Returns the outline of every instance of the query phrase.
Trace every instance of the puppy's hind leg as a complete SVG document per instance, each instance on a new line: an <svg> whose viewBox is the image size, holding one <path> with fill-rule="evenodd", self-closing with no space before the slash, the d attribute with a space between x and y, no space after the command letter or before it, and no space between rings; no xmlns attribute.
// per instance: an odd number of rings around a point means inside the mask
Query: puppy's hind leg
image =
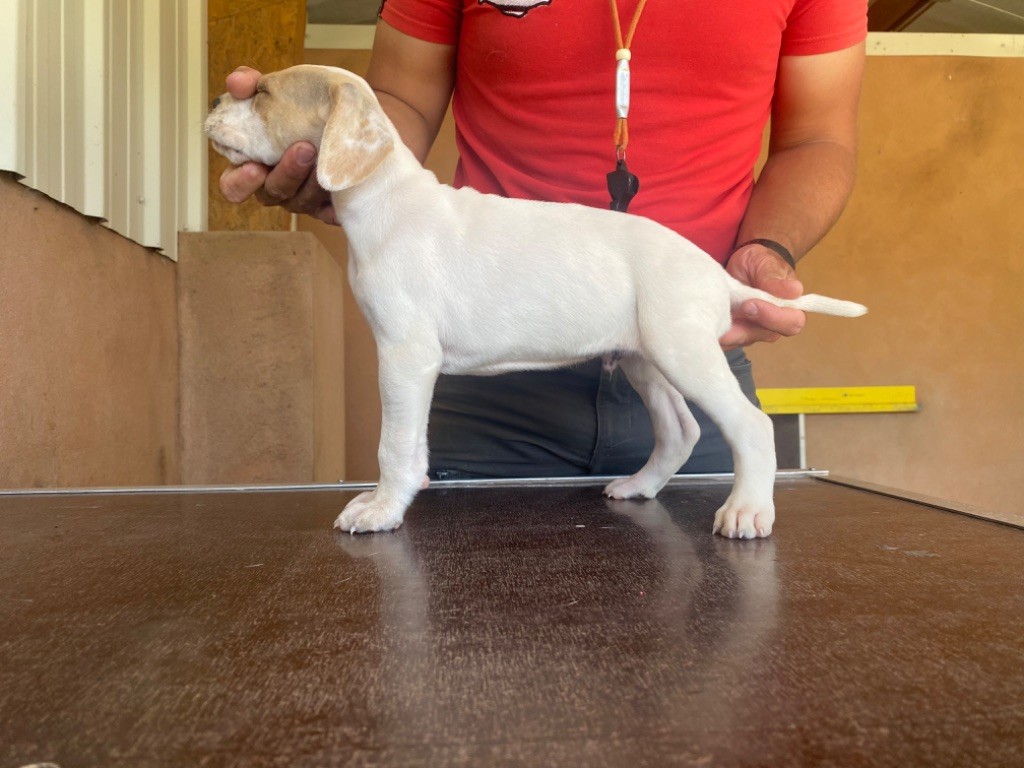
<svg viewBox="0 0 1024 768"><path fill-rule="evenodd" d="M700 435L699 427L683 398L669 383L657 368L639 356L628 356L621 361L620 365L631 384L641 397L650 415L655 439L654 449L646 464L634 475L612 481L604 490L605 495L617 499L642 497L653 498L688 459Z"/></svg>
<svg viewBox="0 0 1024 768"><path fill-rule="evenodd" d="M392 530L401 524L405 512L418 490L423 486L427 465L426 430L433 390L440 367L440 350L434 350L428 345L408 345L382 347L379 351L379 373L382 408L382 424L378 458L381 474L377 488L372 492L361 494L348 503L335 523L335 527L347 532L356 533Z"/></svg>
<svg viewBox="0 0 1024 768"><path fill-rule="evenodd" d="M669 381L684 395L702 408L721 430L733 453L735 468L735 479L732 492L716 514L713 531L729 538L769 537L775 517L773 496L776 462L771 420L744 396L713 334L699 322L688 328L678 322L666 333L655 334L655 339L646 339L652 350L652 359Z"/></svg>

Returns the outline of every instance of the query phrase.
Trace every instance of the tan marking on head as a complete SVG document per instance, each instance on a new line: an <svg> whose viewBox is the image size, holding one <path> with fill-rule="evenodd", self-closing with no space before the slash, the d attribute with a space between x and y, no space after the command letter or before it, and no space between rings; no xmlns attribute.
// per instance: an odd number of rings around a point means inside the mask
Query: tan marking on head
<svg viewBox="0 0 1024 768"><path fill-rule="evenodd" d="M300 65L262 76L252 103L253 110L264 123L268 139L278 154L297 141L309 141L320 147L317 170L319 183L328 191L340 191L363 181L374 171L393 148L394 141L385 116L368 86L353 75L342 70L310 65Z"/></svg>
<svg viewBox="0 0 1024 768"><path fill-rule="evenodd" d="M318 146L326 115L325 107L330 96L323 72L314 67L294 67L265 75L260 78L252 104L253 111L261 118L266 128L267 134L275 149L281 152L297 141L310 141Z"/></svg>

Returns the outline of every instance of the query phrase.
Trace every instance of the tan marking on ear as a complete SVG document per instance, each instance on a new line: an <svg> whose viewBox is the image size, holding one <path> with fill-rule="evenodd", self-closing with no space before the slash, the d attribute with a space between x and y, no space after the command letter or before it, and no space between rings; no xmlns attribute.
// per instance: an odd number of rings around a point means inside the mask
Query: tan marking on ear
<svg viewBox="0 0 1024 768"><path fill-rule="evenodd" d="M326 122L317 165L318 181L324 189L334 192L349 188L367 179L393 149L393 139L379 105L368 96L355 83L338 81L331 85L331 111Z"/></svg>

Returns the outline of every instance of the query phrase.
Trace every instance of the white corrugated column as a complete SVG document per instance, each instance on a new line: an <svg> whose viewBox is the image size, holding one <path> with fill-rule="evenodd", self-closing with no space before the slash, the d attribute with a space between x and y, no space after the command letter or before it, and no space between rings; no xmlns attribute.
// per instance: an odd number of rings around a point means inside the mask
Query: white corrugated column
<svg viewBox="0 0 1024 768"><path fill-rule="evenodd" d="M177 82L177 115L178 161L176 207L177 212L176 229L180 231L205 231L208 225L207 185L208 181L208 166L207 139L200 129L206 116L208 103L206 62L208 61L207 40L207 6L205 1L178 0L178 17L179 43L175 48L177 58L175 69L179 74ZM195 62L203 62L203 66L195 66Z"/></svg>
<svg viewBox="0 0 1024 768"><path fill-rule="evenodd" d="M25 156L23 115L25 107L24 45L26 21L24 3L19 0L0 0L0 89L0 169L10 170L20 175L25 173Z"/></svg>
<svg viewBox="0 0 1024 768"><path fill-rule="evenodd" d="M178 231L206 229L206 144L200 128L206 107L206 0L0 0L0 169L16 171L25 184L104 222L112 229L148 247L158 248L174 259Z"/></svg>

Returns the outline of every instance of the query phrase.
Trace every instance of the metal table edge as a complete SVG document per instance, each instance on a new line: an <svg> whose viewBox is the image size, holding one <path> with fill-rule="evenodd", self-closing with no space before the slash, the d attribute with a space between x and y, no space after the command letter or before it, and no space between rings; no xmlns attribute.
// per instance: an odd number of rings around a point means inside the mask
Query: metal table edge
<svg viewBox="0 0 1024 768"><path fill-rule="evenodd" d="M14 496L147 494L174 494L319 491L361 491L374 489L377 483L341 481L334 483L273 484L183 485L104 487L0 489L0 498ZM555 477L478 479L431 481L430 489L473 488L544 487L581 487L605 485L619 475L590 475L575 477ZM714 483L731 483L734 478L733 473L706 473L677 475L668 482L671 487ZM813 469L781 470L776 473L777 482L828 476L827 470Z"/></svg>
<svg viewBox="0 0 1024 768"><path fill-rule="evenodd" d="M0 489L0 497L92 495L258 493L326 491L356 492L375 489L377 483L340 481L335 483L187 485L13 489ZM777 482L810 479L923 505L939 510L1024 529L1024 514L996 511L847 477L834 475L827 470L811 468L779 470L776 474ZM431 481L430 488L437 489L572 487L603 486L618 476L602 476L510 478ZM669 482L668 487L682 487L712 483L731 483L735 477L731 472L675 475Z"/></svg>

